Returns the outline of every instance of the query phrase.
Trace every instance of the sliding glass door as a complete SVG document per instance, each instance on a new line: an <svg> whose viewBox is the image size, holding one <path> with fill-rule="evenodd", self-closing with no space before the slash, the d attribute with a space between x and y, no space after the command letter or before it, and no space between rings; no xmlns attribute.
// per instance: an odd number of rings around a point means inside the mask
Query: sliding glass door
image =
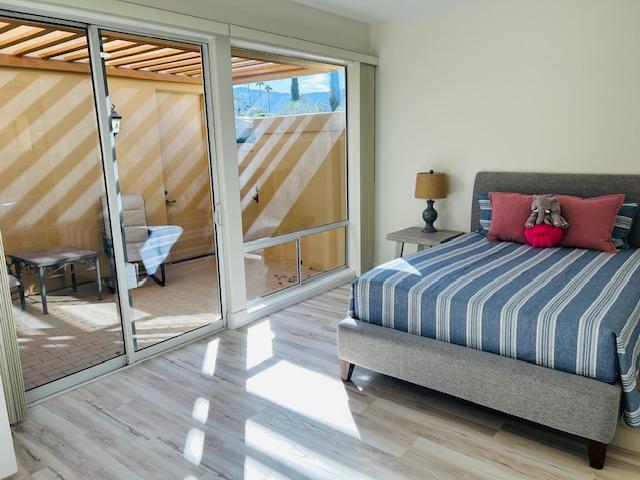
<svg viewBox="0 0 640 480"><path fill-rule="evenodd" d="M0 16L0 224L13 296L12 301L28 400L36 400L222 326L222 313L214 210L213 171L210 159L201 45L101 30L96 26Z"/></svg>
<svg viewBox="0 0 640 480"><path fill-rule="evenodd" d="M133 347L138 351L220 322L222 315L215 226L213 180L209 151L205 105L201 48L194 44L108 31L100 31L101 55L110 103L122 214L121 239L124 249L132 316ZM111 248L109 238L105 249Z"/></svg>
<svg viewBox="0 0 640 480"><path fill-rule="evenodd" d="M104 224L101 203L106 194L105 174L102 161L91 72L88 63L74 60L88 57L86 28L2 17L0 22L0 228L3 237L13 295L13 307L26 390L45 387L52 382L121 357L120 365L124 364L124 341L117 290L119 283L115 278L112 291L105 287L105 274L114 260L112 253L103 248Z"/></svg>
<svg viewBox="0 0 640 480"><path fill-rule="evenodd" d="M347 189L345 68L341 66L237 49L232 52L232 64L244 241L245 264L248 298L252 300L299 285L320 275L346 266Z"/></svg>

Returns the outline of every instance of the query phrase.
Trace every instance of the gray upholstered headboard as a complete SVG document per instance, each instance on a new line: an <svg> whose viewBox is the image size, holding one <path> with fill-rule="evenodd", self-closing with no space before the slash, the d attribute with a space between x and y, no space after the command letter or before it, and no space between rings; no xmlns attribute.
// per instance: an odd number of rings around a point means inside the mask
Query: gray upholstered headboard
<svg viewBox="0 0 640 480"><path fill-rule="evenodd" d="M640 202L640 175L577 174L528 173L512 172L479 172L476 176L472 203L471 230L475 232L479 227L479 208L476 199L476 192L489 192L493 191L516 192L527 194L544 193L554 193L588 197L619 193L625 193L627 202ZM630 239L630 243L632 247L640 248L640 212L636 217Z"/></svg>

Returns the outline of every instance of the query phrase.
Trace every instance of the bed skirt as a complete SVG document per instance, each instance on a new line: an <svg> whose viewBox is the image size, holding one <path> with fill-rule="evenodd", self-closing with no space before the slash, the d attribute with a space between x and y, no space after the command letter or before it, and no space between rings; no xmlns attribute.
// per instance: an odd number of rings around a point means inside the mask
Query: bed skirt
<svg viewBox="0 0 640 480"><path fill-rule="evenodd" d="M338 356L341 360L444 393L527 420L605 444L613 439L620 415L621 383L610 384L589 378L544 367L482 351L347 318L339 324L337 334Z"/></svg>

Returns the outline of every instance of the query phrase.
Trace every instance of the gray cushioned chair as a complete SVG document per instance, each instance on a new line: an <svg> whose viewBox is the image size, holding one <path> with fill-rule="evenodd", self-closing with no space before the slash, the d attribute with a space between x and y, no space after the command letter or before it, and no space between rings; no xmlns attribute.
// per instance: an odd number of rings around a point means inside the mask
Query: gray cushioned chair
<svg viewBox="0 0 640 480"><path fill-rule="evenodd" d="M124 240L128 270L136 269L131 275L138 280L140 276L150 278L159 285L164 286L166 282L165 263L173 246L177 241L183 231L181 227L173 225L148 226L144 196L140 195L121 195L123 212ZM105 230L103 241L105 252L108 255L113 279L115 268L113 259L111 231L109 227L109 218L106 197L102 196L101 201ZM130 289L138 285L130 285Z"/></svg>
<svg viewBox="0 0 640 480"><path fill-rule="evenodd" d="M8 279L10 288L12 289L16 288L18 290L21 307L22 311L26 309L26 303L25 299L24 288L20 281L13 275L9 274Z"/></svg>

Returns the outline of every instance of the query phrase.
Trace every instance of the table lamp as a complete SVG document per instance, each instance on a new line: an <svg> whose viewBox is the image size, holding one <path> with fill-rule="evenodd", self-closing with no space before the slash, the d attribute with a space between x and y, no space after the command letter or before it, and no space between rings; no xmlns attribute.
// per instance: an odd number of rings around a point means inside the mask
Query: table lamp
<svg viewBox="0 0 640 480"><path fill-rule="evenodd" d="M433 207L434 203L434 199L439 199L446 198L447 194L447 177L445 173L431 171L418 173L416 179L415 198L427 200L427 206L422 215L425 222L425 226L422 232L429 233L433 233L438 231L433 225L437 217L437 212Z"/></svg>

